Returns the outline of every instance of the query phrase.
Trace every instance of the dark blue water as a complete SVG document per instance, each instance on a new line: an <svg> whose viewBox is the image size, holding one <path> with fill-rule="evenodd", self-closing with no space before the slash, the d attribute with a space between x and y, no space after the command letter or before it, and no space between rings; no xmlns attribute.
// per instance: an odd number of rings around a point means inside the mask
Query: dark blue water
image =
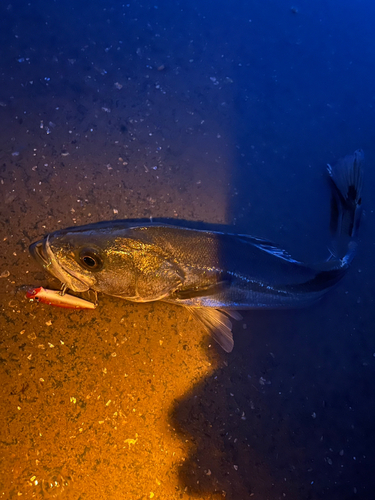
<svg viewBox="0 0 375 500"><path fill-rule="evenodd" d="M31 226L40 230L48 213L48 231L71 223L69 215L75 197L68 194L80 183L89 200L74 208L78 223L88 223L94 218L162 216L235 224L238 229L276 241L299 259L317 261L328 256L329 191L324 166L361 147L365 152L364 214L357 257L344 281L319 304L303 311L245 313L246 328L235 331L236 348L215 376L200 383L174 406L171 421L199 445L181 469L180 485L197 498L225 489L233 500L250 498L267 499L375 499L374 459L375 375L374 253L375 117L375 5L368 0L344 1L175 1L29 1L6 2L0 6L0 118L2 176L6 179L18 171L18 182L28 187L15 209L8 199L1 212L4 232L21 220L26 237ZM70 163L76 176L60 197L55 186L38 207L38 185L29 178L34 151L45 148L45 160L40 160L41 182L48 184L56 171L64 181ZM111 184L97 165L114 165L119 155L128 163ZM221 463L238 466L238 476L223 477ZM29 219L15 218L18 209ZM216 420L217 411L225 424ZM56 158L55 171L49 168Z"/></svg>

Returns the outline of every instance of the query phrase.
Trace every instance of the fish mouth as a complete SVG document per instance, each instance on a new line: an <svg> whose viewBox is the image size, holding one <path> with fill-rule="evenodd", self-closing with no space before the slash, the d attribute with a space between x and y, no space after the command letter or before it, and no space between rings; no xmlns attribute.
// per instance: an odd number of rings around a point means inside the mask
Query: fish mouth
<svg viewBox="0 0 375 500"><path fill-rule="evenodd" d="M44 244L45 238L34 243L29 246L29 251L31 255L42 267L46 268L50 263L44 249Z"/></svg>
<svg viewBox="0 0 375 500"><path fill-rule="evenodd" d="M80 276L79 276L70 269L66 269L64 265L56 258L51 248L49 241L49 235L45 237L45 238L34 243L29 246L29 252L36 261L39 264L62 283L67 288L77 292L83 292L89 290L90 286L82 280Z"/></svg>

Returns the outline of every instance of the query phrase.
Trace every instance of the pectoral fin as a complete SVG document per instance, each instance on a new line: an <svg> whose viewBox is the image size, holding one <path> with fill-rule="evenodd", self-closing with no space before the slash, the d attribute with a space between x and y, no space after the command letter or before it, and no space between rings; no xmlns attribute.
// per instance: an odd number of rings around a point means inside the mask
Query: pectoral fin
<svg viewBox="0 0 375 500"><path fill-rule="evenodd" d="M231 282L228 278L219 282L212 284L202 286L176 290L173 295L173 299L186 300L201 297L206 297L216 295L222 292L230 286Z"/></svg>
<svg viewBox="0 0 375 500"><path fill-rule="evenodd" d="M186 306L190 312L202 322L208 332L213 338L223 349L225 351L229 353L233 350L234 344L232 332L232 323L226 314L220 310L211 308L203 308ZM235 319L240 319L242 318L240 314L234 311L224 311Z"/></svg>

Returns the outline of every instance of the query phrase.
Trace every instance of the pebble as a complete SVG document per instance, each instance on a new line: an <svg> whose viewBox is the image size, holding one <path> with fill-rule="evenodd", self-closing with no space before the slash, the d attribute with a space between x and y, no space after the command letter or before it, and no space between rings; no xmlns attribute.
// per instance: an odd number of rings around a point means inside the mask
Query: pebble
<svg viewBox="0 0 375 500"><path fill-rule="evenodd" d="M0 278L6 278L10 276L10 272L7 270L5 271L4 271L0 274Z"/></svg>

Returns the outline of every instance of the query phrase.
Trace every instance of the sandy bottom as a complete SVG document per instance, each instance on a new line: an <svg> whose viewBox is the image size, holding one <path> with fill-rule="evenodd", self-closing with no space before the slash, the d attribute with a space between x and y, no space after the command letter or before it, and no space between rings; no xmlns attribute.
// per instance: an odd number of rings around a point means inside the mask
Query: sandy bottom
<svg viewBox="0 0 375 500"><path fill-rule="evenodd" d="M288 151L261 130L250 137L234 122L241 105L234 106L233 81L226 72L210 70L224 61L220 53L198 57L193 51L179 60L178 41L171 60L161 50L150 59L146 41L139 38L128 54L109 31L102 47L84 40L74 48L46 49L35 58L14 45L9 46L7 71L0 97L0 310L0 498L90 500L190 499L273 500L344 500L373 498L374 343L368 334L374 319L371 306L372 285L356 296L364 277L356 263L344 282L322 302L306 310L244 313L244 319L234 325L235 349L229 356L222 352L185 309L161 303L138 305L101 295L96 311L68 311L26 301L26 290L39 285L57 289L61 285L41 270L28 254L28 245L50 231L69 226L119 218L166 217L222 223L244 220L266 230L257 234L286 240L295 233L296 244L309 242L309 229L316 221L312 211L306 214L308 222L287 204L291 177L280 187L282 167L288 163ZM301 172L293 180L302 184L292 194L303 199L321 182L321 171L303 183ZM264 154L270 151L281 159L280 171L269 172L263 165ZM359 252L358 263L373 259L370 246ZM248 81L247 99L257 101L253 79ZM300 156L299 144L291 144L289 150ZM252 165L237 144L253 155ZM243 172L233 168L240 159Z"/></svg>

